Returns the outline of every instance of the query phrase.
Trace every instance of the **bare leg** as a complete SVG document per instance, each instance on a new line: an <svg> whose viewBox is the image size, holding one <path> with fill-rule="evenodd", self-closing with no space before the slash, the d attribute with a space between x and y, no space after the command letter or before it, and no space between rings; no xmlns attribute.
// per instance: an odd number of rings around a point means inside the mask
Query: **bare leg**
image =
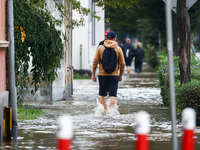
<svg viewBox="0 0 200 150"><path fill-rule="evenodd" d="M110 102L109 107L113 107L116 103L116 97L110 97Z"/></svg>
<svg viewBox="0 0 200 150"><path fill-rule="evenodd" d="M127 69L127 73L130 74L130 66L128 66Z"/></svg>
<svg viewBox="0 0 200 150"><path fill-rule="evenodd" d="M106 114L107 110L107 108L105 96L100 96L100 102L104 107L104 114Z"/></svg>

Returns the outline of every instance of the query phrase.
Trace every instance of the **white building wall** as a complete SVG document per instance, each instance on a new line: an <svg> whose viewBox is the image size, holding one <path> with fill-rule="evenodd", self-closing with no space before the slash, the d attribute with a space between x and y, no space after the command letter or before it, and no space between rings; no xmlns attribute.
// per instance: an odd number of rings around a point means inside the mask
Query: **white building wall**
<svg viewBox="0 0 200 150"><path fill-rule="evenodd" d="M80 64L82 63L82 69L91 69L93 58L95 54L97 48L100 41L104 39L105 24L104 21L104 10L101 8L95 6L95 10L97 13L97 15L101 17L100 21L97 21L95 18L95 30L96 31L92 30L92 20L91 16L86 16L85 19L85 26L77 27L73 30L73 34L72 45L73 43L72 49L73 55L72 53L73 59L73 63L74 69L81 69L80 67L81 65ZM92 0L80 0L80 1L83 6L91 9L92 4ZM78 19L81 17L80 16L77 11L73 11L73 19ZM95 33L95 43L92 43L92 35L94 31ZM82 61L81 63L80 60L81 56L80 55L80 48L82 44Z"/></svg>
<svg viewBox="0 0 200 150"><path fill-rule="evenodd" d="M66 87L65 82L65 61L63 58L61 61L61 66L62 67L58 68L57 72L58 76L55 80L52 85L52 101L59 100L63 99L63 95L65 87ZM60 18L59 13L59 12L55 7L55 5L53 1L47 1L47 9L50 10L52 16L56 18ZM65 27L63 23L61 27L56 26L58 27L55 27L59 30L65 31ZM64 40L63 41L64 43Z"/></svg>
<svg viewBox="0 0 200 150"><path fill-rule="evenodd" d="M96 14L102 18L98 21L96 19L95 24L95 45L91 45L90 61L90 66L92 66L92 62L96 52L98 46L100 41L104 40L105 26L105 11L103 10L101 9L103 8L97 7L96 6L95 11L98 13Z"/></svg>
<svg viewBox="0 0 200 150"><path fill-rule="evenodd" d="M67 23L67 20L64 20L64 22L61 27L56 27L57 29L62 31L62 32L68 36L68 41L65 41L63 36L61 37L65 45L63 50L64 52L63 59L61 59L61 67L57 69L57 77L53 83L49 86L41 86L37 92L33 95L29 92L31 91L24 91L24 100L35 101L55 101L65 99L71 96L72 86L71 87L72 82L70 77L72 77L72 70L70 69L72 64L71 63L71 41L71 29L67 29L65 23ZM59 11L55 8L55 2L54 4L53 0L47 0L47 8L51 13L52 16L58 19L60 19L60 15ZM66 17L67 17L68 20L71 19L71 13L69 12ZM61 0L62 3L66 5L67 5L69 9L72 7L68 5L64 2L64 0ZM30 66L29 71L30 71L32 67L31 63L30 61Z"/></svg>
<svg viewBox="0 0 200 150"><path fill-rule="evenodd" d="M66 99L71 96L73 90L72 89L73 86L72 71L71 69L73 65L75 69L80 69L80 46L82 43L82 69L91 69L92 65L92 63L96 50L100 41L104 39L104 32L105 28L104 17L104 10L101 9L103 8L95 7L95 11L97 12L97 15L101 17L101 21L95 21L95 31L94 29L93 31L91 19L92 20L91 16L86 16L85 19L85 26L81 27L78 27L74 29L71 37L71 30L66 28L64 23L61 27L56 27L59 29L63 31L68 36L68 40L66 43L63 38L63 42L65 42L64 55L62 60L61 61L61 66L57 71L58 76L52 84L52 85L53 86L40 88L35 95L30 94L29 90L25 95L24 97L28 100L45 101L54 101L64 99ZM59 11L55 8L53 0L47 0L47 7L50 11L52 16L56 17L54 18L59 18ZM91 9L92 0L80 0L83 6ZM72 19L79 19L80 17L78 12L74 11L73 12L73 17ZM92 43L92 33L95 33L95 43ZM72 49L72 65L71 62L71 49ZM67 14L70 16L67 16L70 20L71 14ZM60 0L63 2L64 4L64 0ZM68 23L67 20L66 23ZM71 47L72 44L72 48Z"/></svg>

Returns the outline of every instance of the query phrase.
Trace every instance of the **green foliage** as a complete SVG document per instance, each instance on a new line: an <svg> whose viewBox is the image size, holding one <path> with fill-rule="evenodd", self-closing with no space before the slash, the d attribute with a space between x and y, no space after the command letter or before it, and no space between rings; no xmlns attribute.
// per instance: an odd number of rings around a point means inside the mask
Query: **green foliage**
<svg viewBox="0 0 200 150"><path fill-rule="evenodd" d="M182 84L182 86L180 86L180 85L176 87L176 94L177 108L177 112L179 115L179 117L181 113L184 108L189 107L194 109L196 113L197 117L197 124L200 125L200 81L198 80L193 79L192 81L186 84Z"/></svg>
<svg viewBox="0 0 200 150"><path fill-rule="evenodd" d="M194 42L195 48L199 48L200 46L200 8L199 10L200 6L200 1L198 0L194 3L194 4L188 11L190 17L191 33L195 35L195 37L194 41L192 41L193 44Z"/></svg>
<svg viewBox="0 0 200 150"><path fill-rule="evenodd" d="M158 66L158 56L157 55L158 49L153 46L152 46L149 44L147 44L147 48L145 50L145 60L152 68L156 68L154 67Z"/></svg>
<svg viewBox="0 0 200 150"><path fill-rule="evenodd" d="M69 10L66 5L68 4L66 3L71 3L72 7L72 9L78 12L80 17L78 17L80 18L75 20L73 19L67 20L69 21L67 25L65 25L69 28L70 28L74 29L75 27L84 26L85 24L85 18L83 17L90 15L98 21L101 19L97 14L96 11L93 11L86 7L84 7L82 6L80 1L76 0L64 0L64 3L63 3L59 0L53 0L57 9L58 9L60 13L60 18L62 19L56 19L56 22L60 22L60 26L63 21L65 17L65 15L66 17L68 13L69 15Z"/></svg>
<svg viewBox="0 0 200 150"><path fill-rule="evenodd" d="M128 33L130 37L136 37L145 41L144 45L146 43L147 43L152 45L156 47L158 46L158 34L160 31L161 35L161 42L162 46L166 46L166 35L165 14L165 3L161 0L138 0L137 2L131 5L130 4L131 8L121 7L123 8L115 7L110 7L106 9L106 18L109 18L109 22L107 23L107 27L108 27L112 30L116 31L117 35L118 35L118 39L123 39ZM200 31L200 26L199 28L200 20L200 1L198 1L189 9L189 13L191 20L191 26L192 32L196 35L199 35ZM198 41L195 41L195 45L199 45L200 47L200 41L198 36L197 37Z"/></svg>
<svg viewBox="0 0 200 150"><path fill-rule="evenodd" d="M166 41L165 34L165 10L164 3L163 1L151 0L145 1L147 0L139 0L138 2L133 5L132 4L132 8L124 8L126 7L119 8L113 9L115 8L106 9L106 17L111 19L107 26L112 30L116 31L118 38L123 39L128 33L130 37L136 37L143 40L144 45L146 45L145 43L151 44L152 45L156 47L158 47L158 34L160 31L162 40L161 44L166 46L165 41Z"/></svg>
<svg viewBox="0 0 200 150"><path fill-rule="evenodd" d="M63 45L61 37L61 31L56 30L56 25L49 13L43 9L36 7L36 5L32 5L25 0L14 0L14 9L15 33L15 62L16 80L19 91L18 95L22 91L24 87L27 87L27 83L29 80L28 70L29 66L30 56L32 56L32 67L31 71L32 79L32 85L34 85L36 91L38 88L40 83L43 81L50 83L52 83L57 75L56 71L60 66L60 61L63 55Z"/></svg>
<svg viewBox="0 0 200 150"><path fill-rule="evenodd" d="M159 55L160 63L160 64L157 68L157 74L160 82L161 94L161 95L163 99L163 103L165 106L169 106L169 90L168 75L167 59L166 55Z"/></svg>
<svg viewBox="0 0 200 150"><path fill-rule="evenodd" d="M95 11L90 10L89 8L83 7L80 1L76 0L66 0L62 1L58 0L53 0L54 3L60 14L60 20L50 15L50 13L46 7L47 5L46 0L14 0L14 4L15 38L15 60L16 80L16 84L18 88L18 100L23 94L23 89L28 87L27 83L30 81L30 78L28 72L30 58L32 58L31 78L31 83L35 88L34 92L38 89L41 82L45 82L51 84L55 79L57 75L56 71L60 66L60 61L63 55L63 50L62 35L61 31L56 30L56 26L61 26L66 18L68 20L68 24L65 26L68 28L74 28L85 24L84 16L90 15L99 21L100 18ZM129 7L137 1L137 0L126 1L118 0L111 1L101 0L97 0L95 4L104 8L109 7ZM77 21L66 17L70 12L69 6L72 6L72 9L80 13L80 17ZM68 37L63 37L65 40Z"/></svg>
<svg viewBox="0 0 200 150"><path fill-rule="evenodd" d="M194 108L197 113L197 121L200 126L200 101L200 71L199 64L200 66L200 61L195 55L191 55L191 73L192 81L186 84L182 84L182 86L181 87L180 80L179 61L179 57L174 56L174 71L175 81L176 97L177 107L178 117L180 118L181 113L184 108L189 107ZM157 68L157 74L160 82L161 94L161 95L163 99L163 103L166 107L170 105L170 99L168 74L168 59L166 53L164 53L159 55L159 60L160 64Z"/></svg>
<svg viewBox="0 0 200 150"><path fill-rule="evenodd" d="M44 9L46 6L46 0L27 0L30 1L31 4Z"/></svg>
<svg viewBox="0 0 200 150"><path fill-rule="evenodd" d="M50 84L54 81L57 75L56 71L60 66L60 60L62 59L64 50L63 49L62 36L62 32L56 29L56 26L61 26L61 25L65 19L65 16L69 13L68 4L71 3L72 5L72 9L78 11L80 15L80 20L68 20L67 28L73 28L77 26L84 25L84 16L89 14L94 17L98 20L101 18L96 15L96 12L92 12L91 10L86 8L81 5L80 1L74 0L67 0L63 3L59 0L54 0L55 6L60 12L60 19L57 19L50 15L50 12L46 9L47 4L45 0L38 1L34 0L16 0L14 1L14 5L15 37L15 62L16 72L18 91L18 96L21 96L24 88L28 87L27 84L29 81L29 77L28 70L29 66L30 56L32 56L31 83L35 87L35 91L39 88L39 84L43 81ZM64 37L66 39L68 38Z"/></svg>
<svg viewBox="0 0 200 150"><path fill-rule="evenodd" d="M193 79L200 80L200 67L199 69L200 63L200 59L198 58L193 54L192 56L191 54L191 59L190 63L191 65L191 78Z"/></svg>
<svg viewBox="0 0 200 150"><path fill-rule="evenodd" d="M73 79L91 79L91 77L87 75L82 75L82 76L78 74L74 74Z"/></svg>
<svg viewBox="0 0 200 150"><path fill-rule="evenodd" d="M160 83L161 93L161 95L163 99L163 103L165 106L169 106L170 105L169 96L169 88L168 71L168 59L167 55L165 51L163 51L158 55L159 61L159 65L156 70ZM179 64L178 60L178 57L174 56L174 73L177 78L179 73L178 62ZM177 82L179 81L177 80L176 80Z"/></svg>
<svg viewBox="0 0 200 150"><path fill-rule="evenodd" d="M190 8L188 12L190 16L191 24L191 28L194 34L195 33L197 35L199 35L200 31L200 25L199 27L200 21L200 8L199 10L200 5L200 1L196 1L192 7ZM194 42L198 42L196 44L200 46L200 40Z"/></svg>
<svg viewBox="0 0 200 150"><path fill-rule="evenodd" d="M163 32L160 34L163 35L165 34L165 30L160 29L157 27L155 27L154 26L159 22L155 19L151 18L147 19L147 18L136 19L137 25L137 31L140 37L145 40L146 43L150 43L150 44L155 46L158 47L158 36L159 32ZM165 41L161 39L162 40L161 44L165 45ZM164 38L166 37L162 36L163 39L166 39ZM151 28L153 27L154 27L154 28Z"/></svg>
<svg viewBox="0 0 200 150"><path fill-rule="evenodd" d="M88 8L82 6L80 1L76 0L66 0L62 1L58 0L52 0L53 3L54 1L55 7L59 11L60 15L60 19L56 18L55 18L52 16L51 16L54 21L57 24L55 25L61 26L63 22L64 21L66 16L71 13L69 7L68 9L69 5L67 4L71 4L72 5L72 9L78 12L80 15L79 19L73 20L75 19L72 19L68 20L68 24L66 25L69 29L70 28L74 29L75 27L84 26L85 21L84 16L86 16L90 15L98 20L102 19L97 15L96 16L96 12L91 10ZM46 0L40 0L34 1L36 0L30 0L30 2L31 4L37 6L35 7L41 8L46 11L49 11L46 8L47 2L46 4Z"/></svg>
<svg viewBox="0 0 200 150"><path fill-rule="evenodd" d="M38 118L42 115L41 114L45 113L40 109L28 108L19 107L21 108L18 108L17 112L18 114L18 120L22 121L25 120L33 120Z"/></svg>
<svg viewBox="0 0 200 150"><path fill-rule="evenodd" d="M129 8L133 7L133 5L134 5L139 1L137 0L108 0L110 1L106 0L96 0L97 4L95 5L105 8L118 8L122 7Z"/></svg>
<svg viewBox="0 0 200 150"><path fill-rule="evenodd" d="M136 19L132 19L135 18L136 18L136 14L132 13L133 10L131 8L129 9L120 8L116 9L110 8L111 9L106 9L106 18L110 18L109 22L108 23L108 27L109 27L116 32L117 36L117 39L124 39L126 36L126 34L129 34L131 37L134 32L134 35L136 35L137 31ZM119 15L116 15L117 14Z"/></svg>

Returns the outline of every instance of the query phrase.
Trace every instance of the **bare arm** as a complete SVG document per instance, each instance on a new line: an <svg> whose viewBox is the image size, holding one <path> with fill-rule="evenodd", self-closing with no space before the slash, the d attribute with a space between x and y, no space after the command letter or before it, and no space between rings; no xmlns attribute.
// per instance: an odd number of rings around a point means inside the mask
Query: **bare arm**
<svg viewBox="0 0 200 150"><path fill-rule="evenodd" d="M124 56L122 51L120 47L119 54L119 58L120 70L119 77L119 81L122 81L122 76L124 71L125 65Z"/></svg>
<svg viewBox="0 0 200 150"><path fill-rule="evenodd" d="M95 74L97 66L99 62L100 55L99 54L99 47L96 52L95 56L93 60L92 72L92 76L91 78L94 82L98 82L97 81Z"/></svg>

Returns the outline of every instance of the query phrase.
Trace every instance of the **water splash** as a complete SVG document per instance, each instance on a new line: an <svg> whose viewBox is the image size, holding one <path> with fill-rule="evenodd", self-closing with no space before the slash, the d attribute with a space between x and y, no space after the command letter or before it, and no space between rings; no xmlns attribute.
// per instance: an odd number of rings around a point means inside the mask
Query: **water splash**
<svg viewBox="0 0 200 150"><path fill-rule="evenodd" d="M108 108L107 114L105 115L110 116L117 116L121 114L119 113L117 104L116 104L113 106Z"/></svg>
<svg viewBox="0 0 200 150"><path fill-rule="evenodd" d="M104 114L104 109L103 105L99 103L97 108L95 112L95 117L103 116Z"/></svg>
<svg viewBox="0 0 200 150"><path fill-rule="evenodd" d="M106 103L107 105L107 112L108 113L104 114L104 106L97 101L97 105L98 105L95 112L95 117L104 116L104 115L108 116L112 117L110 116L115 116L120 115L119 110L118 112L117 100L116 103L114 106L110 107L109 108L110 100L109 98Z"/></svg>

